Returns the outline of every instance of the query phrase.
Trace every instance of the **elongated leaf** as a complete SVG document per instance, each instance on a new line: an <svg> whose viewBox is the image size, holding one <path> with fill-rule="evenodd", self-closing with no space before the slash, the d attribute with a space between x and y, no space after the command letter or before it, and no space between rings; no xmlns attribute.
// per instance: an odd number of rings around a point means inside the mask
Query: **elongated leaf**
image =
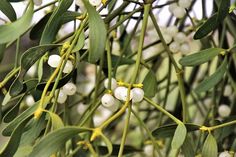
<svg viewBox="0 0 236 157"><path fill-rule="evenodd" d="M104 52L105 48L106 39L107 33L106 28L104 22L94 7L91 6L88 1L84 0L83 1L88 12L89 18L89 54L88 61L92 63L96 63L100 58Z"/></svg>
<svg viewBox="0 0 236 157"><path fill-rule="evenodd" d="M54 39L60 27L60 21L64 12L68 11L67 10L71 5L73 1L74 0L61 0L59 3L58 7L55 10L50 17L48 21L42 34L42 36L40 42L41 46L43 44L47 44L51 43Z"/></svg>
<svg viewBox="0 0 236 157"><path fill-rule="evenodd" d="M153 136L157 138L164 138L173 137L174 135L174 133L178 125L176 124L172 124L170 125L162 126L156 129L152 132ZM185 126L187 130L187 132L191 132L194 131L199 130L200 126L194 124L186 123Z"/></svg>
<svg viewBox="0 0 236 157"><path fill-rule="evenodd" d="M147 75L146 75L144 80L143 81L143 88L144 92L147 97L154 97L157 91L157 82L156 77L154 72L150 70Z"/></svg>
<svg viewBox="0 0 236 157"><path fill-rule="evenodd" d="M200 39L204 37L210 33L212 31L216 29L219 23L218 24L217 19L218 15L216 14L215 14L209 18L205 23L204 21L204 24L200 26L200 27L194 35L194 37L192 38L196 39Z"/></svg>
<svg viewBox="0 0 236 157"><path fill-rule="evenodd" d="M17 39L20 36L27 31L30 26L33 14L33 4L31 0L29 7L28 6L27 10L23 16L18 20L12 23L0 26L0 35L1 33L0 44L1 44L13 41Z"/></svg>
<svg viewBox="0 0 236 157"><path fill-rule="evenodd" d="M76 70L75 68L72 72L66 75L62 78L60 79L58 85L57 84L57 89L62 87L63 86L71 79L73 75ZM46 82L44 82L39 84L38 84L36 88L40 90L43 90L46 84ZM48 91L52 90L53 87L55 82L54 81L49 85L48 90Z"/></svg>
<svg viewBox="0 0 236 157"><path fill-rule="evenodd" d="M216 84L220 82L220 81L223 77L225 72L226 72L227 68L227 58L225 57L223 62L215 72L215 73L210 76L204 80L196 87L195 91L198 93L204 92L210 89L216 85Z"/></svg>
<svg viewBox="0 0 236 157"><path fill-rule="evenodd" d="M10 91L9 92L11 96L16 96L20 94L20 92L21 94L23 90L26 89L25 84L24 85L22 81L24 81L19 77L17 77L14 81L10 88Z"/></svg>
<svg viewBox="0 0 236 157"><path fill-rule="evenodd" d="M8 91L4 98L1 105L4 106L11 100L11 96L9 92Z"/></svg>
<svg viewBox="0 0 236 157"><path fill-rule="evenodd" d="M194 157L194 149L193 145L191 141L191 137L189 136L187 136L181 148L184 156L189 157Z"/></svg>
<svg viewBox="0 0 236 157"><path fill-rule="evenodd" d="M21 58L21 73L25 74L30 67L40 58L47 52L50 50L58 47L62 45L58 44L48 44L46 45L42 45L33 47L24 52L24 53Z"/></svg>
<svg viewBox="0 0 236 157"><path fill-rule="evenodd" d="M219 54L221 54L219 53L226 50L219 48L208 48L210 49L206 49L190 55L184 57L179 60L179 63L184 66L194 66L202 64L211 60L216 56Z"/></svg>
<svg viewBox="0 0 236 157"><path fill-rule="evenodd" d="M32 151L33 147L31 146L22 146L21 148L20 146L14 156L15 157L27 157L30 152Z"/></svg>
<svg viewBox="0 0 236 157"><path fill-rule="evenodd" d="M0 9L11 21L15 21L17 19L16 14L14 9L11 5L7 0L0 0Z"/></svg>
<svg viewBox="0 0 236 157"><path fill-rule="evenodd" d="M187 130L184 124L182 123L178 124L178 125L175 131L171 144L171 148L174 149L179 149L183 144L185 140L187 134Z"/></svg>
<svg viewBox="0 0 236 157"><path fill-rule="evenodd" d="M229 12L230 2L230 0L220 0L220 3L219 8L217 14L217 20L218 22L222 22Z"/></svg>
<svg viewBox="0 0 236 157"><path fill-rule="evenodd" d="M5 123L9 123L10 122L18 115L20 104L22 101L24 97L24 95L22 95L18 100L15 105L15 106L12 107L9 111L9 113L8 111L4 117L3 116L3 120Z"/></svg>
<svg viewBox="0 0 236 157"><path fill-rule="evenodd" d="M50 111L46 111L49 115L51 119L52 126L54 130L58 129L63 127L64 125L60 117L56 114Z"/></svg>
<svg viewBox="0 0 236 157"><path fill-rule="evenodd" d="M6 44L0 44L0 64L2 60L3 59L5 50L6 48Z"/></svg>
<svg viewBox="0 0 236 157"><path fill-rule="evenodd" d="M136 148L128 145L125 145L124 148L123 154L126 155L124 154L128 154L135 153L143 151L141 150ZM119 151L120 147L120 145L114 144L112 145L113 149L113 150L111 154L113 156L118 156ZM108 150L106 146L98 146L99 154L104 155L106 155L108 152Z"/></svg>
<svg viewBox="0 0 236 157"><path fill-rule="evenodd" d="M32 28L30 32L30 39L34 40L39 39L41 38L43 31L52 14L53 13L49 13L47 14ZM57 32L62 25L75 19L76 19L76 17L81 15L81 14L77 12L67 11L61 16L60 20Z"/></svg>
<svg viewBox="0 0 236 157"><path fill-rule="evenodd" d="M83 30L79 36L79 38L75 46L72 51L72 52L76 52L83 48L85 41L85 34Z"/></svg>
<svg viewBox="0 0 236 157"><path fill-rule="evenodd" d="M21 123L24 119L34 114L34 113L38 107L39 103L39 100L38 102L26 110L17 117L6 126L2 132L2 135L6 136L10 136L12 132L15 128L17 125L17 124ZM48 103L49 99L49 97L46 97L45 104Z"/></svg>
<svg viewBox="0 0 236 157"><path fill-rule="evenodd" d="M33 147L33 151L30 153L29 157L40 157L45 156L43 157L48 157L60 149L65 143L68 140L80 133L88 131L88 129L76 127L66 127L64 128L58 129L50 133L46 136Z"/></svg>
<svg viewBox="0 0 236 157"><path fill-rule="evenodd" d="M101 136L103 140L106 145L108 151L106 155L104 156L110 156L112 154L113 148L111 141L104 135L102 134Z"/></svg>
<svg viewBox="0 0 236 157"><path fill-rule="evenodd" d="M203 157L217 157L218 150L217 143L215 139L211 133L209 133L203 145L202 154Z"/></svg>
<svg viewBox="0 0 236 157"><path fill-rule="evenodd" d="M20 142L21 136L24 130L25 125L26 125L31 118L30 116L26 118L21 122L22 123L17 124L10 138L10 139L4 149L2 151L1 150L0 157L10 157L14 155L18 148Z"/></svg>

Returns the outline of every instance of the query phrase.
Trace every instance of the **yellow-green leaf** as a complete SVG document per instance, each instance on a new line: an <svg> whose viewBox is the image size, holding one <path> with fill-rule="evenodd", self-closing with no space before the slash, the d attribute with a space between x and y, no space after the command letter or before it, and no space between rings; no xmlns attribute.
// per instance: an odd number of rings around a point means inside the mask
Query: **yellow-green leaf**
<svg viewBox="0 0 236 157"><path fill-rule="evenodd" d="M216 140L212 134L210 133L209 133L203 145L202 153L202 157L217 157L218 149Z"/></svg>
<svg viewBox="0 0 236 157"><path fill-rule="evenodd" d="M187 134L187 130L184 124L183 123L179 123L175 131L171 144L171 148L174 149L179 149L183 144L185 140Z"/></svg>
<svg viewBox="0 0 236 157"><path fill-rule="evenodd" d="M155 95L157 91L157 82L156 77L154 72L150 70L147 75L146 75L144 80L143 81L143 88L144 92L147 97L151 97L155 96Z"/></svg>

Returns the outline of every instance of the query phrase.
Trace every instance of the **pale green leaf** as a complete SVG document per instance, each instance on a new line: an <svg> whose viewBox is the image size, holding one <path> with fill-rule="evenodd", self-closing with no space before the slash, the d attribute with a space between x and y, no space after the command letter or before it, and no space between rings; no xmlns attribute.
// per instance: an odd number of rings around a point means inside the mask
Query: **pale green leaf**
<svg viewBox="0 0 236 157"><path fill-rule="evenodd" d="M218 149L216 140L212 134L210 133L209 133L203 145L202 153L202 157L217 157Z"/></svg>
<svg viewBox="0 0 236 157"><path fill-rule="evenodd" d="M183 123L179 123L175 131L171 144L171 148L174 149L179 149L183 144L185 140L187 134L187 130L184 124Z"/></svg>

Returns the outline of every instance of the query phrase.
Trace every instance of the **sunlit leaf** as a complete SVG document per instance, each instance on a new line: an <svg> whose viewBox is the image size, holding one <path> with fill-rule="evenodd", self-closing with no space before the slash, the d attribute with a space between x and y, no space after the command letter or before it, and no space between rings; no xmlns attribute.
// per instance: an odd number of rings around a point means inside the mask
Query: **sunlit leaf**
<svg viewBox="0 0 236 157"><path fill-rule="evenodd" d="M202 152L202 156L205 157L217 157L218 150L217 143L214 137L211 133L209 133L203 145Z"/></svg>
<svg viewBox="0 0 236 157"><path fill-rule="evenodd" d="M183 144L185 140L187 134L187 130L184 124L182 123L178 124L178 125L175 131L171 144L171 148L174 149L179 149Z"/></svg>

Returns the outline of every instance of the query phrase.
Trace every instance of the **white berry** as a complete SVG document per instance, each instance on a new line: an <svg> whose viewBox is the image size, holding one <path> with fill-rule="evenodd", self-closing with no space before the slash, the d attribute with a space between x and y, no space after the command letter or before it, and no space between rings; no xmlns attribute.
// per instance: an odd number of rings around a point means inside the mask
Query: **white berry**
<svg viewBox="0 0 236 157"><path fill-rule="evenodd" d="M114 90L117 86L117 81L113 78L111 78L111 90ZM109 79L107 79L109 78L105 79L104 84L105 88L108 89Z"/></svg>
<svg viewBox="0 0 236 157"><path fill-rule="evenodd" d="M227 151L223 151L225 152L221 152L219 155L219 157L231 157L231 154Z"/></svg>
<svg viewBox="0 0 236 157"><path fill-rule="evenodd" d="M63 70L63 73L70 73L73 69L73 65L71 61L69 60L68 59Z"/></svg>
<svg viewBox="0 0 236 157"><path fill-rule="evenodd" d="M128 88L121 86L122 87L117 87L114 91L114 96L119 100L121 100L126 101L128 94L127 96L128 92ZM130 91L130 101L132 98L132 94Z"/></svg>
<svg viewBox="0 0 236 157"><path fill-rule="evenodd" d="M115 100L113 96L110 94L104 94L101 99L102 105L105 107L110 107L114 105L115 104Z"/></svg>
<svg viewBox="0 0 236 157"><path fill-rule="evenodd" d="M225 118L223 117L228 117L230 114L231 110L229 106L224 104L223 104L221 105L220 105L218 109L218 114L219 112L220 117Z"/></svg>
<svg viewBox="0 0 236 157"><path fill-rule="evenodd" d="M178 7L177 3L173 3L169 5L169 8L168 8L171 13L173 13L173 10L177 7Z"/></svg>
<svg viewBox="0 0 236 157"><path fill-rule="evenodd" d="M188 43L184 43L182 44L181 44L180 48L180 52L183 54L188 54L190 51L190 47Z"/></svg>
<svg viewBox="0 0 236 157"><path fill-rule="evenodd" d="M179 43L182 43L186 41L186 35L182 32L180 32L176 34L174 38L174 42L175 41Z"/></svg>
<svg viewBox="0 0 236 157"><path fill-rule="evenodd" d="M54 68L58 67L61 59L62 58L58 55L53 55L49 56L48 62L49 66L53 67Z"/></svg>
<svg viewBox="0 0 236 157"><path fill-rule="evenodd" d="M66 84L62 87L63 92L67 94L68 95L74 95L76 92L77 88L75 84L70 82Z"/></svg>
<svg viewBox="0 0 236 157"><path fill-rule="evenodd" d="M226 85L224 91L223 95L227 97L228 96L230 96L233 92L232 87L230 85Z"/></svg>
<svg viewBox="0 0 236 157"><path fill-rule="evenodd" d="M178 28L175 26L171 26L166 29L166 33L172 36L173 38L178 32Z"/></svg>
<svg viewBox="0 0 236 157"><path fill-rule="evenodd" d="M191 0L179 0L178 2L179 6L183 8L187 8L190 7L191 3Z"/></svg>
<svg viewBox="0 0 236 157"><path fill-rule="evenodd" d="M168 35L170 34L164 33L163 36L164 39L167 44L169 44L172 40L172 36Z"/></svg>
<svg viewBox="0 0 236 157"><path fill-rule="evenodd" d="M153 145L148 145L144 146L144 151L145 155L150 156L154 155L153 154L153 149L154 149Z"/></svg>
<svg viewBox="0 0 236 157"><path fill-rule="evenodd" d="M75 0L75 4L80 7L78 8L80 9L82 13L86 12L86 8L83 2L83 0Z"/></svg>
<svg viewBox="0 0 236 157"><path fill-rule="evenodd" d="M177 18L183 18L185 14L185 9L181 7L178 6L174 8L173 11L173 15Z"/></svg>
<svg viewBox="0 0 236 157"><path fill-rule="evenodd" d="M179 43L174 41L175 42L173 42L169 45L169 49L174 53L177 53L178 52L180 48L180 44Z"/></svg>
<svg viewBox="0 0 236 157"><path fill-rule="evenodd" d="M65 103L65 102L67 99L67 94L63 92L65 91L61 90L60 89L59 94L57 100L57 102L61 104Z"/></svg>
<svg viewBox="0 0 236 157"><path fill-rule="evenodd" d="M33 0L33 1L36 6L40 6L42 4L42 0Z"/></svg>
<svg viewBox="0 0 236 157"><path fill-rule="evenodd" d="M29 70L28 70L26 74L31 77L34 77L37 71L37 65L35 64L31 66Z"/></svg>
<svg viewBox="0 0 236 157"><path fill-rule="evenodd" d="M143 100L144 94L144 93L143 89L139 88L134 88L131 90L132 96L132 102L141 102Z"/></svg>
<svg viewBox="0 0 236 157"><path fill-rule="evenodd" d="M25 100L25 102L27 106L31 106L35 104L35 101L33 96L32 95L28 95Z"/></svg>
<svg viewBox="0 0 236 157"><path fill-rule="evenodd" d="M89 0L89 1L92 6L96 6L96 7L100 5L102 1L100 0Z"/></svg>

